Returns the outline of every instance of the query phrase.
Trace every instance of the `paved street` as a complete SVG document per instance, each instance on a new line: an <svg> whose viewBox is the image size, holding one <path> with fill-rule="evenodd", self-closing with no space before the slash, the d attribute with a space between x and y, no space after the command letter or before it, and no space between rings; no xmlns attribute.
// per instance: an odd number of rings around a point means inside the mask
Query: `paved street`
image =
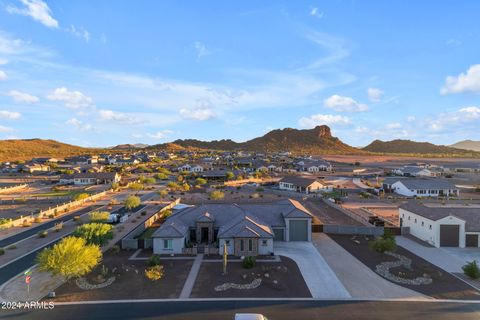
<svg viewBox="0 0 480 320"><path fill-rule="evenodd" d="M409 319L436 320L475 320L480 318L480 304L455 303L447 302L416 302L394 301L389 302L349 301L283 301L252 301L215 301L149 302L133 303L127 302L104 304L57 305L51 310L21 310L11 311L1 310L0 315L5 319L39 320L44 319L54 320L75 319L93 320L98 319L111 319L115 320L126 319L163 319L174 320L181 319L232 320L235 313L261 313L273 320L286 320L295 319L304 320L311 319L374 320L378 319L401 320Z"/></svg>

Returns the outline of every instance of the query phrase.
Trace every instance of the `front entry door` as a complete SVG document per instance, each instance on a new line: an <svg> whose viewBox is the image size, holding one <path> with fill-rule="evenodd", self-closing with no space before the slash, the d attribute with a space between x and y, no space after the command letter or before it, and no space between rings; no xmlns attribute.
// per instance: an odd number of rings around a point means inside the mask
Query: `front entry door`
<svg viewBox="0 0 480 320"><path fill-rule="evenodd" d="M202 227L201 230L201 242L204 243L208 243L208 241L209 229L206 227Z"/></svg>

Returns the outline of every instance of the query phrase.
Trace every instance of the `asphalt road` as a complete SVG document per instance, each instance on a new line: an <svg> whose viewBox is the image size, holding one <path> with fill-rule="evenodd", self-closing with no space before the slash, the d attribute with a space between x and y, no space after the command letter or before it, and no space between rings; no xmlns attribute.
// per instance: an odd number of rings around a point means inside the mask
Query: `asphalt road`
<svg viewBox="0 0 480 320"><path fill-rule="evenodd" d="M57 223L61 221L65 222L71 219L77 215L81 215L92 210L97 206L90 206L60 217L59 218L40 225L26 230L17 234L11 236L0 241L0 248L6 247L12 244L36 234L41 230L52 228Z"/></svg>
<svg viewBox="0 0 480 320"><path fill-rule="evenodd" d="M262 313L271 320L296 319L300 320L311 319L374 320L378 319L399 320L411 319L434 320L449 320L480 319L480 304L474 304L443 302L403 302L399 301L391 302L347 301L203 301L186 301L180 302L117 303L111 304L56 305L52 310L0 310L0 318L29 320L38 319L60 320L69 319L83 319L87 320L104 319L150 319L167 319L171 320L182 319L193 319L218 320L233 319L235 313Z"/></svg>

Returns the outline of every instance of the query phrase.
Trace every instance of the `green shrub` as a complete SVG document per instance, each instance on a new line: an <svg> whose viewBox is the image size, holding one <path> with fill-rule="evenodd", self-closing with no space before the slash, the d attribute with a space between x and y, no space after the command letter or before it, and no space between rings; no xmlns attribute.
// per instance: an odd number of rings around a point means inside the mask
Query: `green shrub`
<svg viewBox="0 0 480 320"><path fill-rule="evenodd" d="M136 208L141 205L141 200L139 197L135 196L129 196L124 202L125 208L130 211Z"/></svg>
<svg viewBox="0 0 480 320"><path fill-rule="evenodd" d="M0 255L6 254L5 253L5 249L1 248L0 249Z"/></svg>
<svg viewBox="0 0 480 320"><path fill-rule="evenodd" d="M109 251L114 254L116 254L120 252L120 250L121 250L119 245L115 245L111 247Z"/></svg>
<svg viewBox="0 0 480 320"><path fill-rule="evenodd" d="M161 265L155 265L145 269L145 274L148 279L152 281L156 281L162 278L164 274L163 266Z"/></svg>
<svg viewBox="0 0 480 320"><path fill-rule="evenodd" d="M141 214L143 216L144 216L148 213L146 211L142 211Z"/></svg>
<svg viewBox="0 0 480 320"><path fill-rule="evenodd" d="M87 193L80 193L74 196L74 200L78 201L79 200L83 200L89 197L90 195Z"/></svg>
<svg viewBox="0 0 480 320"><path fill-rule="evenodd" d="M224 199L225 193L221 191L215 190L216 191L212 191L209 195L209 197L213 200L220 200Z"/></svg>
<svg viewBox="0 0 480 320"><path fill-rule="evenodd" d="M89 213L90 221L93 222L99 222L99 223L107 221L110 215L110 213L106 211L95 211Z"/></svg>
<svg viewBox="0 0 480 320"><path fill-rule="evenodd" d="M47 230L43 230L38 232L38 237L41 238L46 238L48 234L48 231Z"/></svg>
<svg viewBox="0 0 480 320"><path fill-rule="evenodd" d="M369 245L371 249L377 252L382 253L386 252L387 251L395 251L396 247L396 244L394 238L388 238L380 237L375 240L370 242Z"/></svg>
<svg viewBox="0 0 480 320"><path fill-rule="evenodd" d="M478 265L477 264L476 260L472 260L474 261L469 262L462 267L462 269L465 275L466 275L472 279L476 279L480 278L480 269Z"/></svg>
<svg viewBox="0 0 480 320"><path fill-rule="evenodd" d="M203 185L207 184L207 180L203 178L198 178L195 180L195 184L198 185Z"/></svg>
<svg viewBox="0 0 480 320"><path fill-rule="evenodd" d="M251 256L246 256L248 257L245 257L242 263L244 268L249 269L253 268L256 262L255 257Z"/></svg>
<svg viewBox="0 0 480 320"><path fill-rule="evenodd" d="M142 190L144 189L144 185L141 183L134 182L129 185L129 187L131 190L135 190L137 191Z"/></svg>
<svg viewBox="0 0 480 320"><path fill-rule="evenodd" d="M101 223L90 223L77 227L73 234L73 236L85 239L88 244L102 245L109 239L113 239L113 226L109 224Z"/></svg>
<svg viewBox="0 0 480 320"><path fill-rule="evenodd" d="M147 263L146 261L147 266L151 267L153 266L160 265L161 261L160 256L156 255L152 255L149 259L148 257Z"/></svg>
<svg viewBox="0 0 480 320"><path fill-rule="evenodd" d="M34 223L41 223L42 222L42 218L37 216L37 217L34 218Z"/></svg>

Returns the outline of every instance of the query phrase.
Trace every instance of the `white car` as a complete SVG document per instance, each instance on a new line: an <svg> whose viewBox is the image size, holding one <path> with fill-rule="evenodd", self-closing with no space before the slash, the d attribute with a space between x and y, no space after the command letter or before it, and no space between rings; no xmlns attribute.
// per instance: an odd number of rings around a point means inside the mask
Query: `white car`
<svg viewBox="0 0 480 320"><path fill-rule="evenodd" d="M236 313L235 316L234 320L268 320L266 317L261 314L245 313Z"/></svg>

